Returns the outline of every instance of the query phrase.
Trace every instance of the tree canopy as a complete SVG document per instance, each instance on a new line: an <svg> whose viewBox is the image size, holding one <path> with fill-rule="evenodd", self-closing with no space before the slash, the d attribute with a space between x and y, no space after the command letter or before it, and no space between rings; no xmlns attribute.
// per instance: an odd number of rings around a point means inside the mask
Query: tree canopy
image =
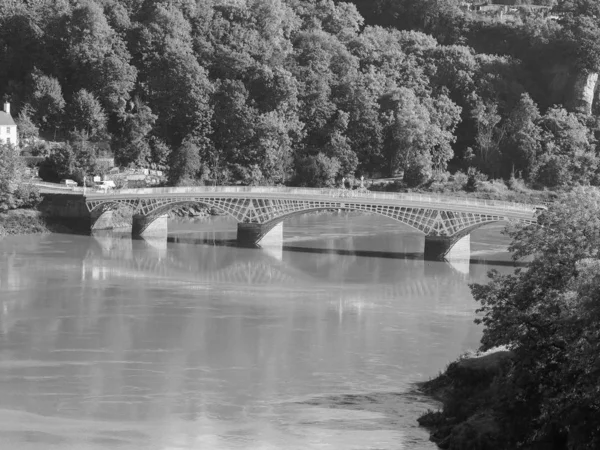
<svg viewBox="0 0 600 450"><path fill-rule="evenodd" d="M240 3L223 0L172 1L88 0L76 2L41 0L34 2L10 1L0 12L0 94L11 102L16 117L46 140L70 141L74 132L84 132L90 142L109 141L120 165L166 169L171 162L202 160L202 178L214 182L246 182L249 173L259 174L262 182L316 184L306 177L307 160L327 166L327 176L339 181L343 177L405 174L408 184L427 182L437 172L473 166L492 177L520 173L534 184L565 187L575 182L597 183L596 123L570 109L569 84L553 73L565 65L581 73L597 70L597 4L589 0L564 0L556 6L562 17L559 22L528 14L515 23L477 20L457 0L344 2L329 0L250 0ZM189 153L188 140L199 153L197 158L178 157L177 152ZM560 133L552 122L571 131Z"/></svg>
<svg viewBox="0 0 600 450"><path fill-rule="evenodd" d="M482 349L508 345L516 355L513 364L500 381L503 401L496 405L500 420L521 443L555 442L559 448L595 449L600 446L600 438L597 433L600 416L600 405L597 393L600 368L598 357L600 350L600 310L598 302L600 295L600 191L596 188L576 188L563 195L540 216L536 225L516 228L509 233L513 240L510 248L515 258L532 257L532 261L526 270L507 276L492 271L489 285L472 285L473 295L481 304L480 312L484 316L479 320L484 326Z"/></svg>

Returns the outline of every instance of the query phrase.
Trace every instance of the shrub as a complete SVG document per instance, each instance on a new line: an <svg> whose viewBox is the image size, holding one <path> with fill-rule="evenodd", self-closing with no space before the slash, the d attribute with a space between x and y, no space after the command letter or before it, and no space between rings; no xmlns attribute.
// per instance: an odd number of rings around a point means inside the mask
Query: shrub
<svg viewBox="0 0 600 450"><path fill-rule="evenodd" d="M459 170L452 175L450 179L451 185L452 190L463 190L465 187L468 181L468 175L463 172Z"/></svg>
<svg viewBox="0 0 600 450"><path fill-rule="evenodd" d="M320 187L325 186L334 186L336 177L341 167L341 165L337 158L331 158L322 153L318 153L317 155L305 157L299 160L297 167L297 173L299 185Z"/></svg>
<svg viewBox="0 0 600 450"><path fill-rule="evenodd" d="M424 165L414 164L405 170L403 179L408 187L416 187L421 185L427 182L431 178L431 173L429 167Z"/></svg>

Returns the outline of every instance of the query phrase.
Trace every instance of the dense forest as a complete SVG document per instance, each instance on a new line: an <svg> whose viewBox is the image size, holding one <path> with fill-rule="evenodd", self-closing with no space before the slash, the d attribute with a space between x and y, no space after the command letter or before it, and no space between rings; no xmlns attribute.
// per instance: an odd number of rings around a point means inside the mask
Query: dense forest
<svg viewBox="0 0 600 450"><path fill-rule="evenodd" d="M552 6L560 18L553 20L538 12L521 12L518 20L502 21L477 16L460 8L460 1L385 0L345 2L315 0L4 0L0 15L0 99L11 102L23 144L38 136L63 145L50 147L39 143L28 148L32 154L49 155L55 173L94 173L99 144L108 142L119 166L166 169L172 184L213 183L332 185L345 178L402 175L407 186L415 186L448 176L448 171L469 170L495 178L515 176L535 186L560 187L580 183L600 184L597 138L599 127L593 99L600 57L600 33L597 22L600 6L594 0L567 0Z"/></svg>

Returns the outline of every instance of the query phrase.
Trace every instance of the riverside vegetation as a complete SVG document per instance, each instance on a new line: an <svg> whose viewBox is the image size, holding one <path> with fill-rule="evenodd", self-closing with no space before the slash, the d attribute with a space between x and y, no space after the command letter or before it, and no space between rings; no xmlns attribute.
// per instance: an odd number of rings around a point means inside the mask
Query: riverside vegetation
<svg viewBox="0 0 600 450"><path fill-rule="evenodd" d="M0 13L0 96L10 101L17 118L21 140L29 153L43 157L39 174L46 180L77 179L103 171L96 157L110 145L118 165L162 169L172 183L336 185L343 178L401 175L405 187L417 187L452 172L474 170L490 178L516 179L535 187L564 188L579 183L600 183L597 149L598 124L593 93L600 61L599 4L594 0L541 1L552 7L557 20L524 8L512 23L488 19L466 12L459 1L386 0L343 2L331 0L251 0L240 2L221 0L127 0L39 1L7 0ZM51 145L35 141L38 135L55 142Z"/></svg>
<svg viewBox="0 0 600 450"><path fill-rule="evenodd" d="M600 291L600 190L589 187L576 189L564 195L539 217L538 225L514 228L510 233L514 258L534 257L527 269L507 276L491 271L489 284L471 286L474 297L480 304L478 323L484 324L480 351L487 352L481 358L466 358L451 364L445 373L424 385L422 389L443 401L443 411L436 413L432 412L421 418L421 423L433 428L432 438L444 449L507 449L590 450L600 448Z"/></svg>

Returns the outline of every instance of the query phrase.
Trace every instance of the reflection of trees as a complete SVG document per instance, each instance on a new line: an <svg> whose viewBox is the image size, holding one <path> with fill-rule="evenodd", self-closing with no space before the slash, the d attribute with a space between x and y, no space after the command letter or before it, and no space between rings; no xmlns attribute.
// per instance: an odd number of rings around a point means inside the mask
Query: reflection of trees
<svg viewBox="0 0 600 450"><path fill-rule="evenodd" d="M355 255L286 253L280 262L257 250L220 246L171 244L161 257L143 242L107 236L99 238L72 237L73 242L39 242L47 250L66 251L38 257L4 259L0 283L3 295L10 277L15 297L0 296L21 305L16 314L2 315L3 335L0 347L11 349L9 361L32 361L33 367L13 371L16 375L31 374L17 388L0 379L0 402L9 407L48 411L52 414L134 420L147 420L169 416L233 418L242 422L248 418L243 410L258 399L270 398L284 392L290 397L320 390L339 391L359 382L376 390L377 384L371 374L380 372L394 377L423 372L432 365L427 359L459 353L469 332L473 307L465 278L441 263L426 263L421 260L369 258ZM26 400L15 395L10 390L25 393ZM394 355L402 355L402 361L394 360ZM354 246L351 237L344 245Z"/></svg>

